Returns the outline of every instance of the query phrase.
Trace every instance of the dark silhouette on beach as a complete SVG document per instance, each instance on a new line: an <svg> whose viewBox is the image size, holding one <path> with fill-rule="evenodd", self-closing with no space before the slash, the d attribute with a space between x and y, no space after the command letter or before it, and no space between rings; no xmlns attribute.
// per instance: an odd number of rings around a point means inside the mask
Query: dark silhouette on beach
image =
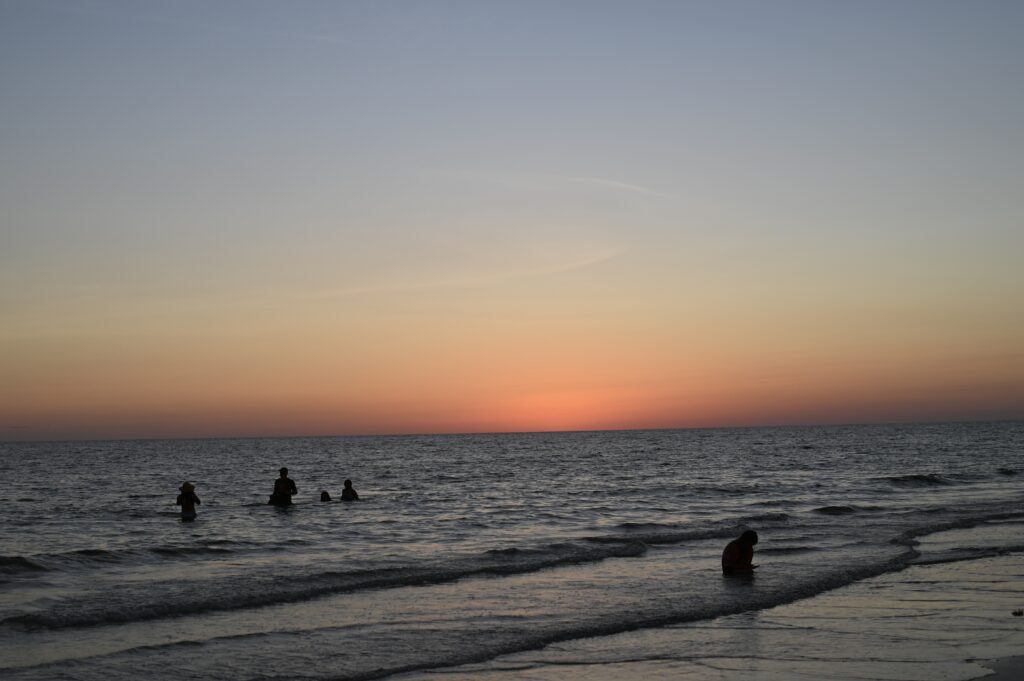
<svg viewBox="0 0 1024 681"><path fill-rule="evenodd" d="M753 552L753 546L758 543L758 534L752 530L747 530L738 538L730 542L725 548L722 555L722 570L724 575L751 574L758 566L752 564Z"/></svg>
<svg viewBox="0 0 1024 681"><path fill-rule="evenodd" d="M279 470L280 476L274 483L274 490L268 502L269 504L279 506L288 506L292 505L292 495L297 493L297 488L293 480L288 477L288 469L284 467Z"/></svg>
<svg viewBox="0 0 1024 681"><path fill-rule="evenodd" d="M195 506L201 503L199 497L195 494L193 485L185 480L180 488L180 493L176 499L176 505L182 506L181 513L181 520L194 520L197 514Z"/></svg>
<svg viewBox="0 0 1024 681"><path fill-rule="evenodd" d="M349 478L344 481L344 488L342 492L341 499L343 501L355 501L359 500L358 494L352 486L352 482Z"/></svg>

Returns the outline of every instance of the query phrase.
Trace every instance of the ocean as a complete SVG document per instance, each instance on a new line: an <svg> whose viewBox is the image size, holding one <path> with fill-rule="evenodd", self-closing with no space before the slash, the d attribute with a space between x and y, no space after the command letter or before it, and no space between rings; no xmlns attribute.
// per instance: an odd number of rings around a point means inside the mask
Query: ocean
<svg viewBox="0 0 1024 681"><path fill-rule="evenodd" d="M766 611L861 582L927 566L1017 558L1024 550L1024 422L426 436L0 443L0 676L12 680L231 679L377 679L458 673L458 669L567 642L581 642ZM724 544L748 527L759 532L754 579L724 578L718 565ZM282 509L266 504L282 465L299 487L294 506ZM193 483L201 500L196 521L182 522L174 499L185 480ZM353 480L360 502L338 502L345 478ZM322 489L336 501L319 502Z"/></svg>

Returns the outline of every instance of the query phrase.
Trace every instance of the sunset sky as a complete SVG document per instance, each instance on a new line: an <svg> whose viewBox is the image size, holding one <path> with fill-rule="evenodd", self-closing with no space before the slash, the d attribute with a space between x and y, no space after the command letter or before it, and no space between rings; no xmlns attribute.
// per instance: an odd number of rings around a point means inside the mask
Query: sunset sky
<svg viewBox="0 0 1024 681"><path fill-rule="evenodd" d="M509 431L1024 418L1024 2L1004 2L677 2L461 1L276 2L1 0L0 5L0 440Z"/></svg>

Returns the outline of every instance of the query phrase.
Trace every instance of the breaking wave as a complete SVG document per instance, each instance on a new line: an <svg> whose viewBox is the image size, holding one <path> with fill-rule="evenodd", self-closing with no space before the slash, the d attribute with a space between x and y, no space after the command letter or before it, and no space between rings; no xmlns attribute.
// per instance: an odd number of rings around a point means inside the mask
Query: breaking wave
<svg viewBox="0 0 1024 681"><path fill-rule="evenodd" d="M925 487L949 485L953 483L949 479L938 474L908 474L908 475L884 477L880 479L898 487Z"/></svg>
<svg viewBox="0 0 1024 681"><path fill-rule="evenodd" d="M62 604L44 611L15 616L0 621L0 626L33 629L54 629L142 621L204 612L236 610L303 601L334 594L363 590L444 583L474 576L495 576L527 573L564 565L599 561L614 557L632 557L642 555L647 549L641 541L619 541L602 544L588 541L559 543L533 548L490 551L479 555L422 566L340 572L324 572L296 577L260 576L241 582L237 580L205 587L205 593L198 594L175 583L149 584L143 593L127 587L104 595L102 599L86 600Z"/></svg>

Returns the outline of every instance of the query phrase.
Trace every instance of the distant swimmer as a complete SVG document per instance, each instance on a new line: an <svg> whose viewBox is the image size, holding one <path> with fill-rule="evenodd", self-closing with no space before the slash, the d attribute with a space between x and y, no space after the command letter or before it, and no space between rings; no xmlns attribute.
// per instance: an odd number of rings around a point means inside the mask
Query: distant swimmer
<svg viewBox="0 0 1024 681"><path fill-rule="evenodd" d="M752 530L747 530L742 533L740 537L730 542L725 548L722 555L722 569L724 575L741 574L751 574L758 566L752 564L753 552L754 545L758 543L758 534Z"/></svg>
<svg viewBox="0 0 1024 681"><path fill-rule="evenodd" d="M293 504L291 498L293 494L297 494L297 488L293 480L288 477L288 469L284 467L279 470L280 476L274 483L274 490L269 500L269 504L280 506L288 506Z"/></svg>
<svg viewBox="0 0 1024 681"><path fill-rule="evenodd" d="M342 492L341 499L343 501L355 501L360 499L356 491L352 486L352 482L349 478L344 481L344 488Z"/></svg>
<svg viewBox="0 0 1024 681"><path fill-rule="evenodd" d="M195 493L195 488L190 482L184 481L180 488L181 493L177 496L176 505L181 506L181 516L182 520L194 520L197 515L195 506L201 503L200 499Z"/></svg>
<svg viewBox="0 0 1024 681"><path fill-rule="evenodd" d="M331 497L327 491L323 490L321 493L320 497L320 501L323 502L328 502L332 501Z"/></svg>

